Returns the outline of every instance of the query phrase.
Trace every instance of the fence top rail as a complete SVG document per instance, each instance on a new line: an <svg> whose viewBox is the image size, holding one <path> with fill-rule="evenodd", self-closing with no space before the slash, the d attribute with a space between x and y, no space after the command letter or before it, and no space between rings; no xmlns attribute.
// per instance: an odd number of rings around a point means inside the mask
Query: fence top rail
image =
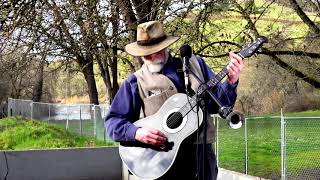
<svg viewBox="0 0 320 180"><path fill-rule="evenodd" d="M318 117L288 117L284 116L285 119L320 119L319 115Z"/></svg>
<svg viewBox="0 0 320 180"><path fill-rule="evenodd" d="M8 98L8 100L19 101L24 101L29 102L35 104L42 104L51 105L66 106L101 106L105 107L106 105L107 107L110 105L106 104L101 104L97 105L88 103L80 104L82 103L76 104L71 104L55 103L49 103L39 102L35 102L31 100L20 99Z"/></svg>
<svg viewBox="0 0 320 180"><path fill-rule="evenodd" d="M302 117L295 117L285 116L281 116L285 119L320 119L320 116L316 116L310 117L306 116ZM267 116L263 117L251 117L245 118L246 120L249 119L279 119L282 117L280 116Z"/></svg>
<svg viewBox="0 0 320 180"><path fill-rule="evenodd" d="M18 101L30 102L34 102L32 100L18 99L8 98L9 100Z"/></svg>
<svg viewBox="0 0 320 180"><path fill-rule="evenodd" d="M265 116L261 117L249 117L245 118L246 120L249 119L279 119L282 117L280 116Z"/></svg>
<svg viewBox="0 0 320 180"><path fill-rule="evenodd" d="M66 106L94 106L94 104L70 104L56 103L50 103L36 102L31 102L34 104L42 104L51 105Z"/></svg>

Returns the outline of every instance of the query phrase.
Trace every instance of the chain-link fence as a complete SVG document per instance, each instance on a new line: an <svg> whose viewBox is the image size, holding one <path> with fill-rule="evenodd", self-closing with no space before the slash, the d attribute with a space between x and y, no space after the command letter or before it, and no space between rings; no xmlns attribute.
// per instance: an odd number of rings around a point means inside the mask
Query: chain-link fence
<svg viewBox="0 0 320 180"><path fill-rule="evenodd" d="M63 127L68 131L77 133L84 136L95 137L101 140L106 140L104 124L104 118L106 114L108 109L107 105L78 104L66 105L68 104L61 104L43 103L35 102L28 100L13 99L9 98L8 101L8 116L21 116L40 120L45 121L49 123L53 123Z"/></svg>
<svg viewBox="0 0 320 180"><path fill-rule="evenodd" d="M27 100L13 99L9 98L8 101L8 109L7 107L8 112L8 116L21 116L30 118L32 117L32 113L31 105L32 101L31 100Z"/></svg>
<svg viewBox="0 0 320 180"><path fill-rule="evenodd" d="M285 165L286 179L292 179L296 180L307 179L320 179L320 123L320 117L286 117L285 120L285 131L286 148Z"/></svg>
<svg viewBox="0 0 320 180"><path fill-rule="evenodd" d="M320 179L320 117L286 117L282 116L264 117L254 117L246 118L242 128L236 130L230 128L225 120L213 115L213 119L217 127L216 136L215 150L219 167L243 173L268 179ZM58 104L38 103L26 100L8 99L8 116L23 116L61 125L70 131L100 139L106 140L104 124L104 118L108 110L108 106L104 105L97 106L89 104L66 105L62 104Z"/></svg>
<svg viewBox="0 0 320 180"><path fill-rule="evenodd" d="M214 117L217 127L217 140L215 146L219 167L243 173L268 179L300 179L320 179L320 117L295 117L276 116L272 117L253 117L245 119L244 127L236 130L229 128L225 120Z"/></svg>

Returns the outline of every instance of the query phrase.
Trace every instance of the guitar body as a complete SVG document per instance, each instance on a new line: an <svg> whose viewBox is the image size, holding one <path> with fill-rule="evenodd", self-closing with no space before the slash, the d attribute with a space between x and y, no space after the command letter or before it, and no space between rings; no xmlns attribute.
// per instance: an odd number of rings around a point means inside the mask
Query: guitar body
<svg viewBox="0 0 320 180"><path fill-rule="evenodd" d="M186 94L179 93L170 97L155 114L139 120L134 123L137 127L149 127L157 129L163 132L167 136L168 142L165 147L161 147L161 148L141 143L120 143L119 149L120 157L128 169L136 176L142 179L155 179L164 175L170 168L175 160L181 143L186 138L198 129L198 125L200 126L203 120L203 113L201 109L197 112L197 108L195 107L173 128L168 126L167 120L174 113L178 111L186 104L188 104L188 98ZM199 117L199 124L198 121L198 115Z"/></svg>

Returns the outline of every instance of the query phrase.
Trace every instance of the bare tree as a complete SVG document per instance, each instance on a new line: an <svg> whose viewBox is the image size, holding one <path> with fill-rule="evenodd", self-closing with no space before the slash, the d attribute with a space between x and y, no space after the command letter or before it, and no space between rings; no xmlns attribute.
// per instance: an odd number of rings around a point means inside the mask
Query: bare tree
<svg viewBox="0 0 320 180"><path fill-rule="evenodd" d="M270 18L265 16L271 5L275 4L276 0L271 0L258 7L253 0L243 2L231 0L199 1L162 0L164 1L138 0L127 1L123 0L82 0L78 1L68 0L57 1L53 0L43 1L2 1L1 7L0 24L2 30L0 34L1 50L5 48L8 53L22 51L26 56L40 58L45 57L50 61L58 59L63 60L65 64L75 62L78 66L78 70L84 75L91 103L98 104L98 93L95 78L98 74L102 77L107 91L107 96L110 104L119 87L119 80L118 61L124 61L129 66L132 72L140 67L142 63L138 58L131 59L131 57L123 53L125 44L135 41L137 24L151 20L158 20L163 21L169 34L181 36L181 40L176 43L176 47L186 43L192 45L195 53L204 57L212 67L220 67L224 64L230 50L236 51L258 36L266 32L257 25L261 21ZM318 69L320 55L318 46L319 40L318 24L308 17L305 9L301 7L297 1L289 0L282 5L293 8L302 19L301 23L305 23L310 29L310 33L302 37L294 37L285 34L285 31L269 32L270 43L261 52L274 62L277 68L282 68L292 75L316 88L320 88L319 67ZM224 18L235 18L243 25L238 29L234 29L229 34L227 25L216 23L215 20ZM318 10L319 3L309 0L314 10ZM280 13L278 18L271 19L270 24L278 20L285 19ZM19 88L15 85L20 83L16 80L13 87L18 94ZM304 63L298 65L289 59L294 59ZM94 65L99 66L99 71L94 70ZM302 42L300 46L296 46L297 42ZM232 12L232 17L228 13Z"/></svg>

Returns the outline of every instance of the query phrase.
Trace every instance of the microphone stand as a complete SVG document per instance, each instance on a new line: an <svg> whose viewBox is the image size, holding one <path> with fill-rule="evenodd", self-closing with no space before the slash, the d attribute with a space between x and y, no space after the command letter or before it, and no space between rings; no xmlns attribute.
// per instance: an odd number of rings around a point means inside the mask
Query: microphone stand
<svg viewBox="0 0 320 180"><path fill-rule="evenodd" d="M227 119L232 123L234 122L237 123L242 122L244 118L243 115L235 112L232 112L233 107L224 107L222 104L215 96L210 90L216 88L216 86L228 73L227 68L226 66L222 68L222 69L219 73L215 75L215 78L205 83L200 80L190 68L190 67L186 66L185 69L192 73L201 84L198 88L198 90L195 95L191 97L190 104L187 106L192 109L194 107L198 104L198 96L204 94L204 102L205 100L204 107L204 118L205 116L204 130L205 134L204 135L204 145L202 146L206 146L205 141L206 143L206 129L207 121L206 123L207 115L207 93L214 100L219 107L219 113L222 118ZM259 36L255 41L247 45L242 49L240 51L238 54L241 58L249 57L253 55L263 44L264 43L268 41L268 39L267 38L263 36ZM203 174L205 175L206 173L204 170ZM206 164L203 164L203 169L205 165ZM188 48L187 48L183 50L188 50ZM202 148L205 149L205 147ZM205 177L204 175L203 178Z"/></svg>
<svg viewBox="0 0 320 180"><path fill-rule="evenodd" d="M208 111L208 103L207 94L205 91L204 96L204 104L203 108L204 116L203 116L205 120L203 126L203 155L202 159L203 158L202 165L203 167L202 178L203 180L207 179L205 178L207 174L206 162L207 156L207 127Z"/></svg>
<svg viewBox="0 0 320 180"><path fill-rule="evenodd" d="M204 120L203 129L203 139L202 148L203 152L202 157L203 158L202 165L203 168L201 174L202 172L202 176L203 180L204 180L207 174L206 164L207 154L207 128L208 108L208 95L214 100L219 107L219 109L223 109L229 111L225 113L226 115L227 116L232 109L227 107L224 107L220 101L218 99L210 90L211 88L215 88L213 87L209 87L208 85L201 81L201 79L192 71L188 65L185 65L188 63L184 63L183 65L184 67L185 77L187 76L188 78L188 73L191 73L197 80L200 84L199 88L201 88L199 92L199 89L198 92L195 92L198 96L199 94L202 99L203 97L203 110L204 114L203 117L205 121ZM186 92L188 93L188 87L186 85ZM185 79L185 81L187 80L187 82L189 78L187 79ZM189 84L187 83L184 84L187 85Z"/></svg>
<svg viewBox="0 0 320 180"><path fill-rule="evenodd" d="M203 101L201 101L203 104L203 110L204 114L203 117L205 120L204 124L203 125L203 134L202 153L202 172L198 172L197 171L197 175L199 178L199 173L202 173L200 177L202 177L203 180L205 180L206 174L206 170L205 165L206 167L206 161L205 161L207 157L206 145L207 133L207 120L206 122L207 116L207 106L206 93L203 93L204 97ZM196 77L197 81L201 84L203 84L203 83L200 79L190 68L189 63L189 59L183 58L183 70L184 74L185 88L186 94L190 95L189 89L189 72ZM199 165L199 159L197 159L197 165ZM199 144L196 145L199 146ZM197 93L196 91L195 93ZM196 170L198 171L198 169ZM197 152L198 154L198 151ZM198 158L198 155L197 156Z"/></svg>
<svg viewBox="0 0 320 180"><path fill-rule="evenodd" d="M205 164L206 163L205 159L207 158L206 144L206 140L207 134L206 136L207 130L207 120L206 122L207 116L207 102L206 97L204 97L203 101L201 101L203 104L203 109L202 109L204 113L203 117L205 120L204 124L203 125L203 134L202 153L202 167L203 167L201 172L199 172L199 169L197 169L197 174L199 180L199 174L201 173L201 176L203 180L205 180L206 175L206 171ZM187 95L190 95L189 88L189 72L196 77L197 81L201 84L203 83L197 75L192 71L191 70L189 64L189 59L183 58L183 67L185 86L185 90ZM196 161L198 167L199 163L199 159L197 158ZM197 153L196 157L198 157L198 155L198 151L195 152ZM206 96L206 93L203 93L203 95ZM199 144L196 145L199 147ZM195 93L197 93L196 91Z"/></svg>

